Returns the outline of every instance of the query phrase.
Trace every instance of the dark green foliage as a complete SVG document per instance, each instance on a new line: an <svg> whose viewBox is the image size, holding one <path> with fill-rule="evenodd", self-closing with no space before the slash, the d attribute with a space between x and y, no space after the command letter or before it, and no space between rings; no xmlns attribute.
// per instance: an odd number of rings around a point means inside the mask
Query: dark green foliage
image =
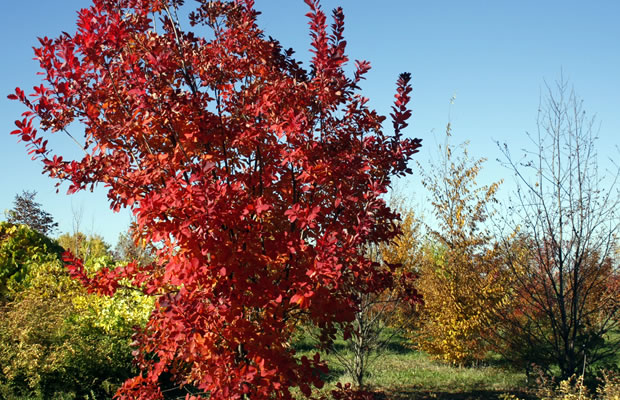
<svg viewBox="0 0 620 400"><path fill-rule="evenodd" d="M16 224L24 224L44 235L50 235L58 227L58 223L53 220L52 216L41 208L41 204L36 202L34 199L37 193L36 191L23 191L21 195L16 195L14 202L14 209L7 211L7 221Z"/></svg>

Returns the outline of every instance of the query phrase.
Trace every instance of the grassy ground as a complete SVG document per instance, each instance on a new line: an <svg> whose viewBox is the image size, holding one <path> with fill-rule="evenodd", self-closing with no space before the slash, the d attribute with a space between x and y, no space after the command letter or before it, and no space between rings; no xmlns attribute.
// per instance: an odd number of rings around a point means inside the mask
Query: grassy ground
<svg viewBox="0 0 620 400"><path fill-rule="evenodd" d="M489 365L469 368L454 367L431 359L427 354L409 349L402 340L396 340L378 356L369 369L366 381L369 387L387 400L424 399L499 399L500 394L507 393L517 394L522 398L528 397L524 390L526 386L524 374ZM346 383L352 381L343 368L339 366L335 357L330 354L322 354L330 366L330 375L327 379L328 383L322 392L328 393L339 382ZM312 356L315 352L310 343L302 339L296 345L299 355Z"/></svg>

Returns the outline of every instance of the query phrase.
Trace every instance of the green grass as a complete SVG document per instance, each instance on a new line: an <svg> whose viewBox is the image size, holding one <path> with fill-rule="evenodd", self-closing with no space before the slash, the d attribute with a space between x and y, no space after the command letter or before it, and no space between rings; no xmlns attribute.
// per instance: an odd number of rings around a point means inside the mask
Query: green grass
<svg viewBox="0 0 620 400"><path fill-rule="evenodd" d="M459 368L432 359L424 353L409 349L401 339L396 339L387 349L381 352L369 369L366 379L367 386L386 399L402 400L409 399L498 399L501 394L506 393L518 394L522 398L527 398L524 388L526 387L525 374L492 366L467 367ZM330 374L327 378L327 385L321 392L326 394L335 387L336 382L348 383L353 381L338 364L334 355L322 353L330 368ZM308 339L302 338L295 345L299 356L305 355L309 357L316 353ZM341 342L336 344L343 346Z"/></svg>

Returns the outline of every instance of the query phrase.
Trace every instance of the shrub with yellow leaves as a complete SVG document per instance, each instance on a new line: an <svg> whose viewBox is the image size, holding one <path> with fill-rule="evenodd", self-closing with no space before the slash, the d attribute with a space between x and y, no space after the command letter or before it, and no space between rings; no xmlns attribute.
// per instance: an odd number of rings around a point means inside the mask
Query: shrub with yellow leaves
<svg viewBox="0 0 620 400"><path fill-rule="evenodd" d="M419 329L410 330L410 336L421 349L436 357L454 364L470 363L485 357L487 349L484 339L495 313L509 301L509 277L502 265L500 251L485 226L489 213L489 205L496 201L495 196L501 182L485 186L477 185L476 180L485 159L471 159L467 152L467 142L458 147L450 144L451 131L448 124L445 143L439 146L440 160L426 169L421 167L423 185L428 190L433 209L434 223L426 225L429 241L422 247L418 264L419 280L417 284L425 300Z"/></svg>
<svg viewBox="0 0 620 400"><path fill-rule="evenodd" d="M2 247L5 260L23 260L22 255L39 254L28 262L14 262L8 266L18 265L19 280L11 278L10 295L8 301L0 303L0 398L83 398L90 395L99 398L110 398L120 384L135 372L131 362L132 357L130 344L134 326L144 325L152 308L153 300L135 290L128 289L118 291L114 297L101 297L88 293L78 282L70 278L60 258L61 249L56 242L41 235L24 226L3 230L2 243L13 243ZM97 257L86 260L87 267L91 273L103 267L114 268L111 256L103 251Z"/></svg>

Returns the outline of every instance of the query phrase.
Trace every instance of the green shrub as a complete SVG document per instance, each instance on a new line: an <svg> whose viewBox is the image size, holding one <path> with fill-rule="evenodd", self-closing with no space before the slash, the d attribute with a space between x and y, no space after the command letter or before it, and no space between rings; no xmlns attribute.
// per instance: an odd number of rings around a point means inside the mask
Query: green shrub
<svg viewBox="0 0 620 400"><path fill-rule="evenodd" d="M94 399L111 398L118 386L137 372L133 369L130 342L135 326L144 325L152 307L152 299L133 291L120 291L110 299L88 294L80 284L70 278L60 258L62 246L25 226L2 223L0 227L0 262L5 296L0 301L0 399ZM93 271L103 267L113 267L110 255L90 252L98 256L85 260L88 269Z"/></svg>
<svg viewBox="0 0 620 400"><path fill-rule="evenodd" d="M18 225L0 221L0 302L11 300L17 292L29 286L31 271L38 265L61 259L63 248L54 241L25 225Z"/></svg>
<svg viewBox="0 0 620 400"><path fill-rule="evenodd" d="M130 333L126 331L117 332L108 331L91 323L92 319L76 319L77 311L73 302L75 297L85 295L84 290L69 278L60 262L52 262L40 265L30 287L21 292L14 301L5 305L0 316L0 397L14 398L68 399L83 398L93 392L97 397L110 398L117 386L134 373L131 362Z"/></svg>

